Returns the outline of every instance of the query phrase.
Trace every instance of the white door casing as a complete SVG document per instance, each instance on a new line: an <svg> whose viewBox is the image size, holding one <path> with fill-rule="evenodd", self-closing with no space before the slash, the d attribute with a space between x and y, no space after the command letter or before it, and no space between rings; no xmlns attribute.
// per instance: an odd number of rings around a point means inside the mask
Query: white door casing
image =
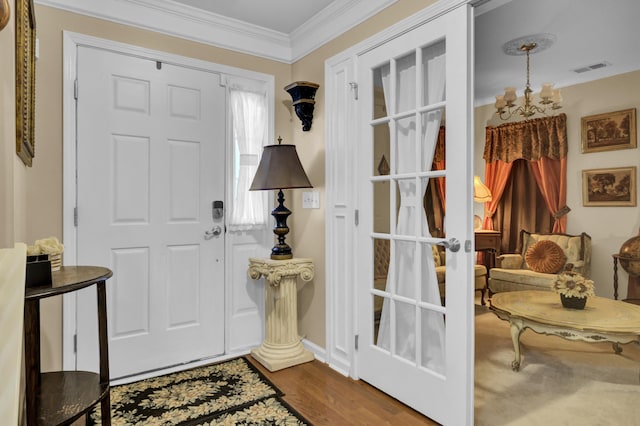
<svg viewBox="0 0 640 426"><path fill-rule="evenodd" d="M364 379L443 424L473 424L473 285L455 285L473 282L472 193L472 53L473 20L471 8L461 2L445 1L387 31L383 40L366 41L352 49L350 56L340 55L326 65L327 109L342 101L344 114L337 117L330 111L327 126L327 193L327 219L327 351L329 362L349 371L352 376ZM412 244L426 248L437 240L424 235L407 236L397 231L394 220L386 237L373 233L373 186L411 178L418 182L437 176L422 168L416 173L395 172L385 181L376 171L380 158L373 158L372 128L385 120L374 122L371 110L373 102L372 70L385 63L401 61L409 52L420 54L420 48L443 39L446 47L446 121L448 154L445 174L447 179L447 238L456 237L463 246L457 253L447 252L446 289L446 306L442 307L408 297L413 295L373 291L373 237L394 240L393 244ZM394 300L394 305L410 306L416 317L424 312L442 312L446 315L444 369L436 372L396 351L393 356L375 344L372 293ZM349 311L342 311L337 300L351 296L358 315L353 328L349 327ZM338 261L340 246L351 244L353 234L356 257L351 261ZM418 102L418 108L408 114L394 116L392 121L401 122L412 115L417 123L429 108ZM340 190L338 177L349 173L349 166L359 170L351 187ZM345 155L332 151L341 140L360 142ZM389 216L395 216L396 201L401 202L401 193L388 190ZM348 135L354 130L348 115L352 104L358 110L356 137ZM357 282L358 289L353 293L342 289L343 282ZM357 68L357 81L344 81L344 74ZM358 349L351 351L349 343L349 329L353 331ZM419 278L425 262L421 260L419 270L414 263L412 274ZM395 152L386 156L390 163L397 161ZM350 219L355 216L355 227L344 218ZM421 347L419 340L414 348Z"/></svg>
<svg viewBox="0 0 640 426"><path fill-rule="evenodd" d="M74 224L74 213L77 198L76 177L76 166L78 162L76 140L77 129L76 104L74 92L78 86L81 93L83 87L75 85L78 72L78 50L83 46L106 50L140 58L146 58L152 62L161 61L166 70L166 64L174 64L181 68L204 71L211 75L221 76L223 84L230 78L242 79L266 93L268 106L273 104L274 76L147 49L140 47L70 32L63 32L64 55L63 80L63 134L64 138L63 165L63 239L65 247L64 264L79 264L79 258L77 229ZM250 232L230 232L226 234L226 248L219 260L226 261L224 286L225 290L218 298L224 299L224 326L225 330L224 349L225 355L190 364L196 365L238 355L259 344L262 339L263 308L262 287L248 278L246 272L247 259L268 251L271 241L271 233L266 229ZM94 371L97 367L97 347L90 347L95 338L83 338L82 331L91 333L91 324L84 324L76 307L76 294L63 297L63 366L66 370L81 367ZM226 171L233 169L233 147L230 129L224 118L220 118L223 123L222 150L217 153L226 163ZM89 360L81 361L74 350L76 341L80 351L85 350L96 359L95 364ZM269 138L273 137L273 109L269 106L268 115ZM211 217L211 205L209 200L205 216L211 222L204 228L209 231L213 223ZM225 199L225 211L230 211L234 199ZM223 177L221 184L231 188L232 183L228 177L225 184ZM226 107L222 108L221 117L225 115ZM145 364L142 368L146 371L151 369ZM215 86L220 84L216 77ZM188 358L179 362L189 362Z"/></svg>
<svg viewBox="0 0 640 426"><path fill-rule="evenodd" d="M78 63L78 263L104 265L115 271L107 289L111 376L115 378L224 353L224 217L212 218L213 200L224 200L225 90L220 84L220 75L81 46ZM86 302L78 296L78 317L82 318ZM84 321L78 321L78 336L83 336ZM79 352L78 367L83 368L83 353Z"/></svg>

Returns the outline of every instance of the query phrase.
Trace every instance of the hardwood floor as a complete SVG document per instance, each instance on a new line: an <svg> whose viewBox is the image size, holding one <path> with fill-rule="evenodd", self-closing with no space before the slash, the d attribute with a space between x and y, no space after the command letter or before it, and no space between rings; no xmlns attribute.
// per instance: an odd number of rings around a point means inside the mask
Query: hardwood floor
<svg viewBox="0 0 640 426"><path fill-rule="evenodd" d="M254 365L285 394L283 399L316 426L327 425L434 425L438 424L366 383L346 377L335 371L325 364L317 360L274 372L269 371L248 355L247 359Z"/></svg>

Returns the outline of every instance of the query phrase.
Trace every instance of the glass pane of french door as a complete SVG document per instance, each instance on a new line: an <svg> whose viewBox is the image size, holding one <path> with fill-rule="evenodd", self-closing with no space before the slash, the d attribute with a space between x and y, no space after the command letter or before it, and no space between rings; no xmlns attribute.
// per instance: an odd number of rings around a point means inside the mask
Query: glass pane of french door
<svg viewBox="0 0 640 426"><path fill-rule="evenodd" d="M394 356L439 374L444 374L444 301L444 285L438 286L438 272L443 283L446 272L440 265L444 254L434 242L427 222L426 199L427 187L431 178L443 175L444 171L434 171L432 165L441 120L444 115L444 40L425 47L417 48L396 59L392 59L373 69L373 112L371 117L373 130L373 161L370 179L373 196L372 258L374 267L373 300L373 341L376 346Z"/></svg>
<svg viewBox="0 0 640 426"><path fill-rule="evenodd" d="M360 222L357 229L359 256L356 268L357 281L359 346L357 356L359 377L442 424L472 424L473 395L472 290L468 285L473 255L464 249L455 253L442 247L446 237L470 241L472 197L467 185L468 166L472 153L470 134L472 99L470 95L470 40L467 26L470 8L463 6L405 33L361 55L358 61L358 81L361 97L358 101L358 132L357 191ZM447 229L441 211L434 208L433 196L446 197ZM444 145L452 154L444 158ZM446 116L448 131L441 130Z"/></svg>

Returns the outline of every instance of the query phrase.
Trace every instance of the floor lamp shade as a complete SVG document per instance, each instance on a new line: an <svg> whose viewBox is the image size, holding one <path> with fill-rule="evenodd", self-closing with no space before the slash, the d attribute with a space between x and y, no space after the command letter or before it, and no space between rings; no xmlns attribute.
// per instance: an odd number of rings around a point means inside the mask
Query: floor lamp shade
<svg viewBox="0 0 640 426"><path fill-rule="evenodd" d="M249 190L278 190L278 206L271 212L276 221L274 232L279 242L271 249L271 259L289 259L293 257L291 249L285 242L285 237L289 230L286 221L291 211L284 206L284 197L282 189L305 188L311 188L312 186L302 166L296 151L295 145L280 144L265 146L256 174Z"/></svg>

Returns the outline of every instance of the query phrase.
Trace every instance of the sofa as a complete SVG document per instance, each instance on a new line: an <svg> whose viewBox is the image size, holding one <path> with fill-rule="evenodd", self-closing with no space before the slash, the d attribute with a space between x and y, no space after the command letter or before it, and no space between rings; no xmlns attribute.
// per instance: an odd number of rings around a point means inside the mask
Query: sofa
<svg viewBox="0 0 640 426"><path fill-rule="evenodd" d="M383 291L385 290L388 272L389 257L390 249L390 241L386 240L376 239L374 245L374 285L376 289ZM435 265L436 274L441 298L444 304L445 296L445 280L446 270L444 249L434 245L432 248ZM481 292L481 304L486 304L484 299L487 288L487 268L483 265L474 265L474 290ZM377 297L374 308L378 313L381 308L382 299Z"/></svg>
<svg viewBox="0 0 640 426"><path fill-rule="evenodd" d="M586 232L579 235L531 233L525 230L520 231L520 248L516 254L502 254L496 258L497 267L490 269L488 284L490 296L495 293L510 291L533 290L551 290L551 286L560 272L569 269L579 273L586 278L590 278L591 250L591 238Z"/></svg>

